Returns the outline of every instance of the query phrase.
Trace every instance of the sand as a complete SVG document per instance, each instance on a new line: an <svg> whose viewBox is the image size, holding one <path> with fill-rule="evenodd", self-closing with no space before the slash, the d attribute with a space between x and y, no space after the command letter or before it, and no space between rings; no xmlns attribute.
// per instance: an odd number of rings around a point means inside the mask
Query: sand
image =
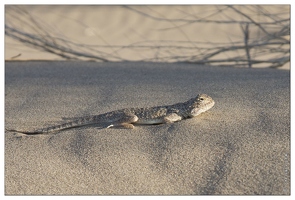
<svg viewBox="0 0 295 200"><path fill-rule="evenodd" d="M127 107L140 107L170 104L185 101L201 92L210 95L217 103L212 109L196 118L182 121L172 124L149 126L137 126L134 130L118 129L98 129L94 127L76 128L54 134L30 136L5 131L5 195L81 195L128 195L195 194L236 195L240 194L290 195L290 71L264 69L220 68L181 63L174 64L156 63L105 63L83 62L5 62L5 124L6 128L29 130L59 123L65 118L70 118L101 113Z"/></svg>

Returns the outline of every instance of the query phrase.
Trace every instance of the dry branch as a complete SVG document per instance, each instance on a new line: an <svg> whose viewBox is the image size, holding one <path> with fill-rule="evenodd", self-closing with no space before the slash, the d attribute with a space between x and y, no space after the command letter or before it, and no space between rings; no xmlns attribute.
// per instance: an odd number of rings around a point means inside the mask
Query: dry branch
<svg viewBox="0 0 295 200"><path fill-rule="evenodd" d="M263 64L268 67L277 68L282 66L290 61L290 17L285 17L284 13L272 13L262 6L249 6L242 7L255 12L263 19L259 21L252 16L241 10L239 6L217 6L213 13L208 13L205 17L201 17L195 14L182 13L187 17L176 19L169 19L159 13L155 16L139 10L133 6L124 6L124 8L143 16L159 21L165 21L172 25L172 27L161 30L176 29L182 33L187 39L187 41L167 41L169 40L157 41L148 40L124 45L89 45L77 43L56 36L39 23L26 11L18 7L11 9L5 14L13 20L7 20L5 27L5 34L10 37L32 47L54 54L66 59L88 59L105 62L112 61L130 61L130 59L118 56L123 52L128 50L137 51L152 51L152 55L137 61L177 62L190 62L200 64L223 66L247 66L250 68L257 65ZM231 41L227 43L199 42L193 41L189 39L181 28L182 27L198 23L231 24L232 27L238 25L242 28L242 33L239 41ZM235 12L241 17L232 19L229 12ZM17 25L17 23L24 25L31 31L24 30ZM221 19L220 16L226 17L228 20Z"/></svg>

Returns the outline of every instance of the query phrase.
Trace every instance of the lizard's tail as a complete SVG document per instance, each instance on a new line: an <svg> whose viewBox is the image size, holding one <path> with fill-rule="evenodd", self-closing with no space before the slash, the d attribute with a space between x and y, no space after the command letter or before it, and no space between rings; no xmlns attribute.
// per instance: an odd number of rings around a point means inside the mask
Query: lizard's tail
<svg viewBox="0 0 295 200"><path fill-rule="evenodd" d="M30 135L43 134L43 132L31 131L33 132L28 131L24 131L12 129L6 129L5 127L5 130L10 132L14 132Z"/></svg>
<svg viewBox="0 0 295 200"><path fill-rule="evenodd" d="M45 128L39 129L32 131L23 131L10 129L6 129L4 130L9 131L21 133L29 135L43 134L55 132L76 127L79 127L96 123L97 119L97 116L93 116L91 117L87 117L81 118L71 122L69 122L62 124Z"/></svg>

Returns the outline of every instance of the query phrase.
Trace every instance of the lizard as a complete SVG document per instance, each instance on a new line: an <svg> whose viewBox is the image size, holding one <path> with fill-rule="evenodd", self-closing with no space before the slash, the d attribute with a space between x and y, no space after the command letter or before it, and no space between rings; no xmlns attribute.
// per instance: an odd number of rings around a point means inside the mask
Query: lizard
<svg viewBox="0 0 295 200"><path fill-rule="evenodd" d="M196 117L198 115L208 110L214 106L215 102L211 97L205 94L198 94L197 96L188 100L188 101L171 105L160 106L143 108L127 108L113 111L102 114L96 115L91 116L81 117L73 121L45 128L34 130L36 131L23 131L10 129L6 129L7 131L11 131L30 135L37 134L44 134L48 133L61 131L67 129L89 125L105 123L109 125L105 128L118 127L123 127L129 129L133 129L136 124L148 125L157 124L173 123L184 119Z"/></svg>

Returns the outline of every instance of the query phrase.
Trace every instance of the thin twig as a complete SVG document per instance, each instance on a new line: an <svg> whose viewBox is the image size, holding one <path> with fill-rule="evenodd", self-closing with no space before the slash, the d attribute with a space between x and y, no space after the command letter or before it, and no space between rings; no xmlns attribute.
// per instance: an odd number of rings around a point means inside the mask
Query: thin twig
<svg viewBox="0 0 295 200"><path fill-rule="evenodd" d="M252 68L252 63L250 53L250 49L248 45L249 39L249 24L246 24L244 29L242 25L241 26L242 30L244 34L244 36L245 50L247 55L248 63L249 68Z"/></svg>

